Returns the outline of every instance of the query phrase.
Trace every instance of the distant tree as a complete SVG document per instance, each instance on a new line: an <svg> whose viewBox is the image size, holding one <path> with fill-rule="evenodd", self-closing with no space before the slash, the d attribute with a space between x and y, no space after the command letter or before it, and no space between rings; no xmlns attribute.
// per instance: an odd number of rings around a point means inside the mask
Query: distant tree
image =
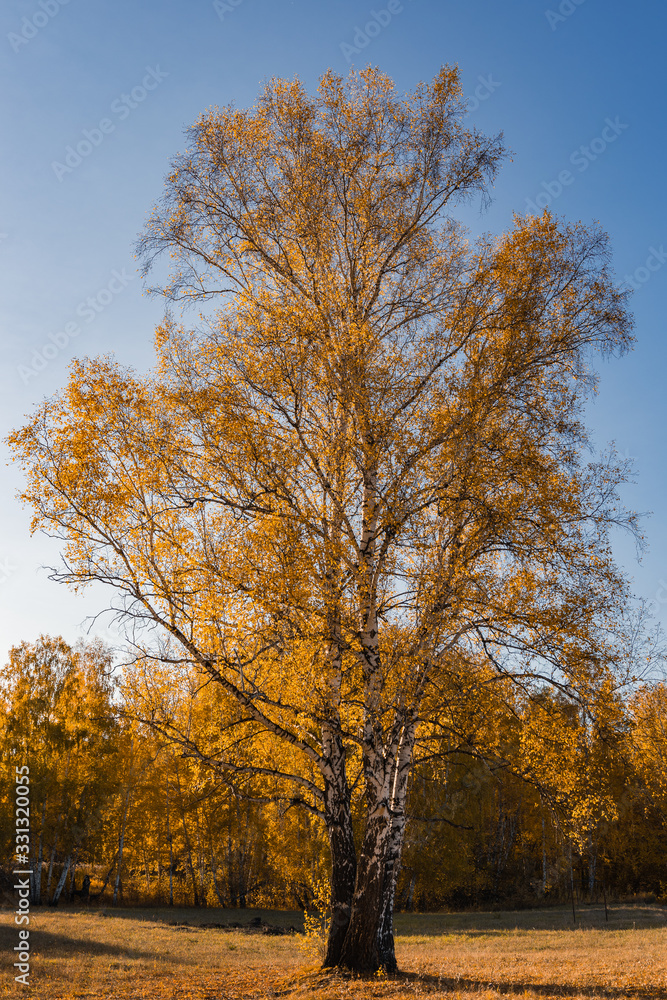
<svg viewBox="0 0 667 1000"><path fill-rule="evenodd" d="M570 882L573 882L572 859L573 848L587 863L586 893L593 898L598 873L599 847L602 834L618 816L619 803L628 773L627 762L623 749L627 720L623 704L608 677L599 690L589 693L583 704L577 705L556 694L545 692L526 709L520 736L521 748L519 755L527 776L541 789L544 804L548 804L566 840Z"/></svg>
<svg viewBox="0 0 667 1000"><path fill-rule="evenodd" d="M637 691L630 704L629 748L634 768L651 794L656 804L664 813L667 819L667 684L663 682L645 685Z"/></svg>
<svg viewBox="0 0 667 1000"><path fill-rule="evenodd" d="M42 903L42 890L50 903L57 903L69 879L74 888L77 862L84 860L115 794L121 729L113 701L114 688L111 678L112 659L108 650L97 640L71 647L60 637L41 636L34 644L25 642L10 650L9 662L0 672L0 728L4 761L19 765L27 764L30 769L30 829L31 833L32 903ZM42 885L42 866L48 862L46 884ZM56 867L60 872L51 892Z"/></svg>
<svg viewBox="0 0 667 1000"><path fill-rule="evenodd" d="M345 81L328 72L313 97L298 82L272 81L252 109L207 111L192 128L188 148L174 163L140 248L148 264L164 251L173 267L164 295L174 300L214 300L221 308L198 333L169 320L158 330L156 372L141 379L107 359L74 363L68 387L10 439L27 469L35 522L64 538L66 566L55 577L76 586L101 580L115 589L139 657L175 670L186 660L236 704L243 747L253 740L254 761L247 765L225 733L204 747L185 729L185 751L230 774L251 773L295 788L294 798L326 823L331 853L332 918L325 964L359 970L394 969L393 900L405 826L406 796L420 727L434 719L453 691L450 679L473 671L508 679L527 693L546 682L574 695L605 662L603 627L620 614L626 590L610 558L608 525L631 522L616 499L625 472L612 459L585 464L581 407L595 382L594 353L621 351L630 343L630 317L608 267L607 238L596 229L562 224L551 216L517 218L509 234L471 242L451 211L470 196L486 192L503 155L501 143L464 126L465 108L457 71L449 67L402 99L388 78L372 68ZM362 795L362 838L356 849L351 807L353 788Z"/></svg>

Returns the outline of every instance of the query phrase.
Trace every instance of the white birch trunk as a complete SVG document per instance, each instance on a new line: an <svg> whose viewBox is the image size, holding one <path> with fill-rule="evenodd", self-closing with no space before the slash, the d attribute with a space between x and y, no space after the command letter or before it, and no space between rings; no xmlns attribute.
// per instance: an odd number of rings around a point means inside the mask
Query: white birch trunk
<svg viewBox="0 0 667 1000"><path fill-rule="evenodd" d="M173 889L173 841L170 826L169 793L169 781L167 777L166 790L166 815L167 839L169 846L169 897L168 906L174 906Z"/></svg>
<svg viewBox="0 0 667 1000"><path fill-rule="evenodd" d="M128 791L125 796L121 824L121 828L119 834L119 846L117 868L116 877L114 885L113 900L113 905L117 904L120 885L125 832L126 828L126 822L131 792Z"/></svg>
<svg viewBox="0 0 667 1000"><path fill-rule="evenodd" d="M71 853L66 856L64 867L51 900L51 905L57 905L69 871L71 860Z"/></svg>
<svg viewBox="0 0 667 1000"><path fill-rule="evenodd" d="M388 972L394 972L397 968L394 945L393 922L396 883L400 867L400 862L405 832L406 816L405 811L409 778L412 766L415 737L415 722L411 719L406 724L402 733L395 765L394 776L390 806L392 820L386 855L383 888L382 909L378 934L381 966Z"/></svg>

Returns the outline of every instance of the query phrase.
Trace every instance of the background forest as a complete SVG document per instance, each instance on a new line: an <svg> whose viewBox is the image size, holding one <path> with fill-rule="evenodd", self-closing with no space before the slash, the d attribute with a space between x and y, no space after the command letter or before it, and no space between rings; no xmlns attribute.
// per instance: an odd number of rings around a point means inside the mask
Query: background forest
<svg viewBox="0 0 667 1000"><path fill-rule="evenodd" d="M233 746L238 771L220 771L188 755L141 716L143 676L129 668L114 672L111 652L97 641L72 648L59 638L43 637L36 643L16 646L2 675L0 730L2 741L2 865L8 874L13 850L12 803L14 764L30 763L33 905L84 897L106 903L205 906L310 908L324 897L330 853L324 824L275 777L243 771L253 747L235 735L240 720L218 692L186 673L162 695L170 699L173 722L211 748L225 736L228 760ZM484 686L452 692L450 717L421 739L409 793L407 835L397 887L398 909L530 906L573 899L578 902L642 895L664 900L667 895L667 685L654 683L601 693L593 713L545 691L543 699L522 704L519 697ZM7 900L10 882L2 876Z"/></svg>

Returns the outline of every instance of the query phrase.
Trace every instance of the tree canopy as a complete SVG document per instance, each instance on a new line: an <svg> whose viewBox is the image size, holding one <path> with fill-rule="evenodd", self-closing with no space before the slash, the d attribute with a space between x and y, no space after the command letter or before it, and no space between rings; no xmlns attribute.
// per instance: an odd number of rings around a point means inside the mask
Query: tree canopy
<svg viewBox="0 0 667 1000"><path fill-rule="evenodd" d="M139 245L147 274L163 252L169 255L169 278L160 291L171 301L211 300L219 307L193 330L169 316L157 331L155 371L139 377L110 358L76 361L67 387L11 439L27 470L35 523L62 537L66 562L56 578L78 587L100 579L114 589L146 680L145 720L178 738L184 751L231 777L250 772L263 776L327 824L331 857L331 924L326 963L360 970L395 969L391 917L404 833L409 778L421 745L436 727L455 729L457 690L496 691L505 702L542 697L547 684L574 700L594 699L618 653L610 636L627 600L625 581L612 563L609 526L634 524L616 495L626 471L612 457L587 461L582 409L595 384L595 354L621 352L631 343L631 320L610 268L608 241L599 229L543 216L516 217L506 235L472 240L452 213L467 198L486 195L504 154L501 140L467 128L458 72L448 67L402 98L387 77L372 68L344 79L327 72L313 96L297 81L271 80L253 108L209 110L193 126ZM193 669L238 713L232 724L253 749L252 763L238 754L227 723L204 747L191 724L178 728L159 677ZM362 832L356 843L350 803L353 789L362 793Z"/></svg>

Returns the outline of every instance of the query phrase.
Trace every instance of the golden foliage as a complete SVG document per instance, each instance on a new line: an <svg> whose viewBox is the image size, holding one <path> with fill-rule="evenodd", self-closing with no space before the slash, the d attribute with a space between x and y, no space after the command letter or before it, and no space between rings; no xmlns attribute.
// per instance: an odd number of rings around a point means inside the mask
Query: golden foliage
<svg viewBox="0 0 667 1000"><path fill-rule="evenodd" d="M252 109L212 109L195 123L139 246L147 267L163 252L171 258L167 298L212 300L219 307L194 331L168 318L156 333L156 368L141 378L109 358L74 362L67 387L10 438L29 478L23 497L35 510L34 524L62 537L67 565L59 579L76 587L100 580L116 590L141 666L135 673L137 716L177 741L190 757L234 780L267 779L276 800L293 802L326 820L330 835L345 828L348 883L343 891L333 862L332 891L351 901L354 846L350 802L357 795L364 819L352 921L355 935L371 934L368 906L377 906L385 856L399 859L414 744L444 717L457 717L456 691L492 685L512 708L516 686L528 701L553 682L570 697L589 698L615 656L607 636L623 612L627 588L610 555L609 525L635 526L616 496L626 472L612 457L585 463L581 407L595 384L594 353L623 351L631 342L631 321L610 269L607 239L596 227L566 224L549 215L516 218L506 235L472 241L452 213L463 199L486 192L504 154L500 140L466 128L458 72L449 67L402 98L386 75L370 68L345 80L329 71L313 96L297 81L271 80ZM212 682L217 693L183 701L174 694ZM557 751L571 762L570 729Z"/></svg>

